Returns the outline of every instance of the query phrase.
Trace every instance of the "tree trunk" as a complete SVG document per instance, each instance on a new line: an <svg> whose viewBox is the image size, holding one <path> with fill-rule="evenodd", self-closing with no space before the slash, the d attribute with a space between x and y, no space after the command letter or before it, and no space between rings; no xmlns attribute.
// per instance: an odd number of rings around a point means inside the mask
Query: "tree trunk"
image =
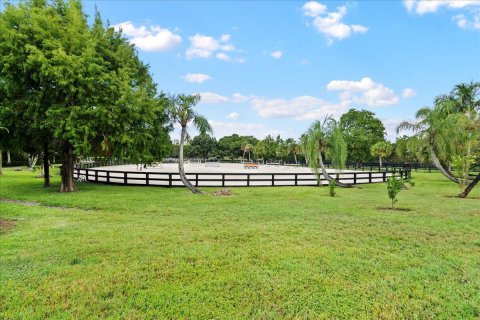
<svg viewBox="0 0 480 320"><path fill-rule="evenodd" d="M193 186L187 178L185 174L184 167L184 157L183 153L184 145L186 134L186 127L182 127L180 144L179 149L179 175L182 182L192 193L197 194L201 194L201 190L200 192L195 186Z"/></svg>
<svg viewBox="0 0 480 320"><path fill-rule="evenodd" d="M7 150L7 164L10 165L11 163L11 155L9 150Z"/></svg>
<svg viewBox="0 0 480 320"><path fill-rule="evenodd" d="M50 187L50 180L49 161L49 149L48 142L45 142L43 148L43 163L44 183L44 187Z"/></svg>
<svg viewBox="0 0 480 320"><path fill-rule="evenodd" d="M379 157L379 164L381 170L382 168L382 157Z"/></svg>
<svg viewBox="0 0 480 320"><path fill-rule="evenodd" d="M38 156L34 155L30 155L32 156L29 156L29 163L30 169L32 172L38 160Z"/></svg>
<svg viewBox="0 0 480 320"><path fill-rule="evenodd" d="M448 170L443 167L436 155L434 149L432 145L430 145L430 150L432 161L433 163L442 174L450 180L458 184L459 182L459 180L451 174Z"/></svg>
<svg viewBox="0 0 480 320"><path fill-rule="evenodd" d="M60 192L72 192L76 190L76 187L74 181L73 174L75 159L74 153L74 149L73 145L68 142L64 142L62 148L62 156L61 179L61 183Z"/></svg>
<svg viewBox="0 0 480 320"><path fill-rule="evenodd" d="M3 152L0 148L0 175L3 175L3 163L2 152Z"/></svg>
<svg viewBox="0 0 480 320"><path fill-rule="evenodd" d="M249 150L248 155L248 159L250 163L251 161L251 153Z"/></svg>
<svg viewBox="0 0 480 320"><path fill-rule="evenodd" d="M295 162L295 164L298 164L297 160L296 153L293 153Z"/></svg>
<svg viewBox="0 0 480 320"><path fill-rule="evenodd" d="M474 179L466 188L459 196L463 198L466 198L468 195L473 189L480 181L480 172Z"/></svg>
<svg viewBox="0 0 480 320"><path fill-rule="evenodd" d="M319 163L321 168L322 174L325 178L329 182L334 179L329 175L324 165L323 160L321 153L321 151L318 152ZM349 186L336 180L335 184L338 186L343 187L349 187Z"/></svg>

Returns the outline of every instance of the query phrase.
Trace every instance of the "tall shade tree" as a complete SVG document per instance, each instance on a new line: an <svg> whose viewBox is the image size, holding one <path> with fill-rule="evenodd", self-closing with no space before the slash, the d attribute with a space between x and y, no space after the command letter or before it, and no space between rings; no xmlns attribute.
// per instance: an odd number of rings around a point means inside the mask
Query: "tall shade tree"
<svg viewBox="0 0 480 320"><path fill-rule="evenodd" d="M62 166L60 191L69 192L76 189L72 174L77 157L104 156L132 159L142 158L152 153L152 132L166 129L156 120L165 106L157 99L156 87L151 78L147 66L140 61L135 49L122 34L109 27L104 27L99 15L95 16L93 25L89 25L79 0L58 1L21 1L16 5L7 5L0 13L0 104L11 111L11 116L28 124L29 132L20 136L25 142L30 136L43 137L41 145L48 144L47 138L55 139L59 146Z"/></svg>
<svg viewBox="0 0 480 320"><path fill-rule="evenodd" d="M351 109L340 117L339 124L342 129L345 141L346 141L348 150L348 160L357 163L369 161L373 158L370 153L370 149L376 142L384 141L385 133L385 128L381 120L376 117L374 113L366 110L361 110Z"/></svg>
<svg viewBox="0 0 480 320"><path fill-rule="evenodd" d="M459 133L456 126L457 122L457 118L448 116L438 107L432 108L424 107L417 111L416 116L417 121L413 122L405 121L399 124L397 128L397 133L401 131L408 130L413 131L417 136L423 145L428 147L432 162L445 177L456 183L460 181L442 164L441 160L448 162L453 154L455 154L456 144L461 133Z"/></svg>
<svg viewBox="0 0 480 320"><path fill-rule="evenodd" d="M199 94L191 95L180 94L171 98L171 102L168 107L168 112L172 120L181 127L181 136L179 146L179 160L178 165L180 178L184 185L194 193L199 194L201 193L188 179L185 174L184 163L184 145L188 135L187 127L190 123L199 131L201 135L214 132L213 131L207 119L194 111L194 108L201 98Z"/></svg>
<svg viewBox="0 0 480 320"><path fill-rule="evenodd" d="M390 156L393 150L393 146L389 142L385 141L380 141L382 142L378 142L371 147L371 152L372 156L378 157L379 161L379 165L381 169L382 167L382 159L386 157Z"/></svg>
<svg viewBox="0 0 480 320"><path fill-rule="evenodd" d="M347 147L341 129L333 118L328 116L322 121L315 121L301 139L302 148L308 165L316 176L320 182L320 171L327 181L332 181L333 179L327 171L325 167L323 158L330 159L335 168L339 170L344 169L347 156ZM348 187L348 185L342 183L337 180L335 183L339 186L344 187Z"/></svg>

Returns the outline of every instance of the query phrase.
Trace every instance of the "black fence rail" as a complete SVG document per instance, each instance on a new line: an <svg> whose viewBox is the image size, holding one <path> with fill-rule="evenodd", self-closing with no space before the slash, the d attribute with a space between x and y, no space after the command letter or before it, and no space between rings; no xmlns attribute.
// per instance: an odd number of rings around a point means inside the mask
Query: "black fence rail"
<svg viewBox="0 0 480 320"><path fill-rule="evenodd" d="M186 175L192 184L199 187L239 187L262 186L311 186L326 185L329 183L322 175L319 181L312 173L187 173ZM138 172L116 171L96 169L80 168L74 168L74 178L80 181L84 181L111 184L149 186L172 187L181 187L183 184L178 173ZM400 170L389 172L345 172L333 174L340 182L351 185L360 184L385 182L387 177L394 176L405 178L410 176L410 170Z"/></svg>

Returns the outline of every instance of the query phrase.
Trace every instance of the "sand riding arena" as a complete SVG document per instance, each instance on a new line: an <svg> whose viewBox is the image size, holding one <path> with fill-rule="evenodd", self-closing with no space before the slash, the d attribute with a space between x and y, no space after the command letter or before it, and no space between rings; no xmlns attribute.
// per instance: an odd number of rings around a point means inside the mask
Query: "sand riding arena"
<svg viewBox="0 0 480 320"><path fill-rule="evenodd" d="M258 168L249 168L243 164L221 163L210 163L185 163L185 169L187 177L195 186L202 187L249 187L272 186L316 186L329 184L323 175L319 182L309 168L304 167L281 165L258 165ZM149 166L128 165L102 166L86 168L79 167L75 168L74 177L79 181L83 181L112 184L127 185L173 187L179 187L183 186L178 173L178 163L161 163ZM361 171L328 169L329 173L343 183L352 185L356 184L377 183L386 181L387 177L395 175L405 177L409 176L409 171L405 170L385 171Z"/></svg>

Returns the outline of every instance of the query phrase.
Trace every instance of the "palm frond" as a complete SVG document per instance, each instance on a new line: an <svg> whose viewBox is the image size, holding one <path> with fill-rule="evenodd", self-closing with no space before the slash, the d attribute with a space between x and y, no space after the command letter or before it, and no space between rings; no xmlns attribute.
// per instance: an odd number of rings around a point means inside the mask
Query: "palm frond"
<svg viewBox="0 0 480 320"><path fill-rule="evenodd" d="M213 130L210 124L207 119L205 117L195 113L192 120L195 127L201 134L205 134L207 133L212 134L213 132Z"/></svg>

